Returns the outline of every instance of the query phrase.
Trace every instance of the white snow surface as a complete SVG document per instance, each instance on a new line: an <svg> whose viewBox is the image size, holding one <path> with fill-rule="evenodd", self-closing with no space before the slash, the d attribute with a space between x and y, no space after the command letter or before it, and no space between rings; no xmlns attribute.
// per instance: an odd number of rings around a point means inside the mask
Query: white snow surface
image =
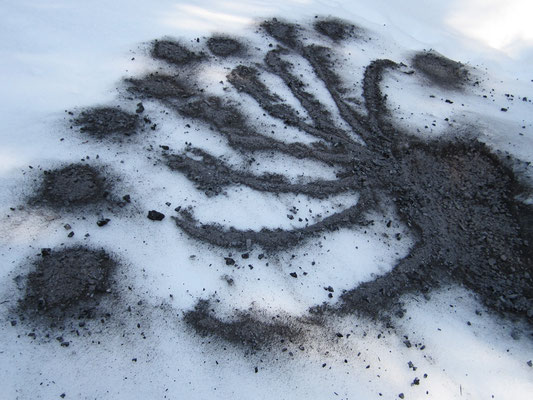
<svg viewBox="0 0 533 400"><path fill-rule="evenodd" d="M195 335L182 320L183 312L191 309L198 299L219 299L220 314L231 318L237 310L255 309L267 318L279 314L295 317L306 315L308 307L334 301L341 292L390 270L413 246L408 229L397 221L392 211L374 215L374 227L342 230L306 241L300 246L258 261L259 249L251 252L249 261L234 253L237 265L230 270L223 262L229 251L198 243L179 230L168 216L159 224L146 219L147 210L156 209L170 216L175 206L193 207L196 219L239 229L298 228L300 215L316 221L357 203L359 194L349 192L320 201L301 195L270 195L239 186L228 187L222 196L208 197L184 177L156 164L148 149L165 143L177 151L192 143L239 169L249 165L251 173L277 172L295 182L336 178L334 168L285 156L258 155L252 164L207 127L163 112L157 103L143 102L147 113L158 126L153 134L135 137L119 146L106 142L95 143L70 130L68 111L96 105L116 105L135 110L135 103L124 100L116 89L122 79L165 67L146 56L150 40L166 37L181 39L185 43L217 33L244 36L259 58L267 45L255 25L264 18L279 17L307 25L316 15L341 17L365 29L371 42L348 42L337 49L347 60L343 78L350 83L357 98L363 67L378 56L404 62L414 50L431 49L473 67L481 83L476 91L461 93L423 87L408 74L390 74L384 83L395 119L415 133L432 136L443 135L452 128L475 135L499 151L508 151L524 161L533 161L533 104L521 98L533 99L533 29L527 17L533 15L533 5L527 0L384 1L242 0L150 1L4 0L1 5L0 84L3 89L0 112L0 399L97 399L358 399L397 398L401 392L406 399L530 399L533 393L532 338L518 335L513 325L488 313L473 295L459 288L445 288L428 298L408 296L406 315L394 333L379 324L353 317L340 318L326 327L315 327L306 352L245 354L242 348ZM105 248L121 261L123 281L118 285L126 304L143 303L142 313L95 329L92 338L73 338L70 347L61 347L56 340L32 339L23 323L11 327L9 315L19 296L13 278L28 271L40 248L80 244ZM34 210L29 206L12 213L34 189L42 170L80 160L108 166L123 178L118 189L133 196L130 209L111 218L105 229L96 226L97 217ZM280 135L283 125L262 115L262 110L248 99L248 116L259 131L289 142L311 142L315 139L289 128ZM208 93L218 93L230 86L225 77L232 60L202 67ZM292 106L299 106L275 76L265 77ZM329 107L340 126L342 122L324 88L317 85L315 94ZM383 235L388 220L405 239L400 242ZM301 74L313 85L310 67L301 62ZM293 206L299 208L294 220L286 218ZM75 237L67 239L66 223L71 224ZM234 90L222 92L244 102ZM336 288L330 300L324 286ZM298 272L298 279L289 278L290 272ZM404 336L414 345L407 349ZM345 337L334 341L336 331ZM411 385L416 376L421 384Z"/></svg>

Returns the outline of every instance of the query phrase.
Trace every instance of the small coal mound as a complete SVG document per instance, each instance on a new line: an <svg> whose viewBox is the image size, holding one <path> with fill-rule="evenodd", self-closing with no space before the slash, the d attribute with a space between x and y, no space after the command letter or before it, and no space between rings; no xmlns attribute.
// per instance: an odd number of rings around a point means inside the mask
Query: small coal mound
<svg viewBox="0 0 533 400"><path fill-rule="evenodd" d="M435 52L429 51L431 52L418 52L412 59L413 68L418 72L422 74L434 84L441 87L451 89L457 89L463 86L469 79L469 74L465 65L447 58Z"/></svg>
<svg viewBox="0 0 533 400"><path fill-rule="evenodd" d="M93 314L92 309L96 308L101 297L110 291L110 277L118 264L103 250L95 250L80 246L59 250L42 252L42 258L35 263L33 272L28 273L25 296L19 302L19 309L54 319L63 320L71 315L77 318L89 317Z"/></svg>
<svg viewBox="0 0 533 400"><path fill-rule="evenodd" d="M271 18L273 19L265 21L260 25L267 33L269 35L275 39L291 48L299 45L297 38L297 35L300 28L298 25L284 22L280 21L276 18Z"/></svg>
<svg viewBox="0 0 533 400"><path fill-rule="evenodd" d="M82 206L101 203L107 198L108 194L106 180L96 169L88 165L82 164L71 164L62 168L53 170L45 171L42 183L33 202L40 205L44 205L55 208L59 208L75 206Z"/></svg>
<svg viewBox="0 0 533 400"><path fill-rule="evenodd" d="M355 26L339 19L324 19L326 20L321 20L314 23L314 29L321 34L326 36L336 42L344 40L354 35L356 29Z"/></svg>
<svg viewBox="0 0 533 400"><path fill-rule="evenodd" d="M225 37L211 37L207 42L207 46L212 53L217 56L225 57L241 53L243 46L241 43L234 39L229 38Z"/></svg>
<svg viewBox="0 0 533 400"><path fill-rule="evenodd" d="M202 56L191 51L184 46L176 42L168 40L163 40L159 41L156 41L153 47L152 52L152 56L155 58L161 59L174 64L179 65L184 65L200 60Z"/></svg>
<svg viewBox="0 0 533 400"><path fill-rule="evenodd" d="M271 322L264 322L247 313L241 313L233 320L228 322L220 320L210 308L210 303L206 300L199 300L193 310L189 311L185 314L184 321L193 328L196 333L203 337L210 336L218 337L228 342L254 350L260 350L265 346L281 343L287 340L294 341L301 337L303 333L299 330L279 320L274 320Z"/></svg>
<svg viewBox="0 0 533 400"><path fill-rule="evenodd" d="M137 115L130 114L117 108L107 107L99 107L84 111L73 121L76 125L80 126L80 130L98 138L108 137L114 134L124 135L128 136L135 132L138 126L139 120Z"/></svg>

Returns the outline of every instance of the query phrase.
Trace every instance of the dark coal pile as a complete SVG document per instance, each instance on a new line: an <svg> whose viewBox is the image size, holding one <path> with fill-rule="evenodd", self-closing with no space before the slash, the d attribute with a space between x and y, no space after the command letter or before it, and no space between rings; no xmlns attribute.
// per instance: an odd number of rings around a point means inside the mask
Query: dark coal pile
<svg viewBox="0 0 533 400"><path fill-rule="evenodd" d="M451 60L433 51L427 52L418 52L412 59L412 65L414 69L428 79L433 84L445 88L457 89L463 86L469 79L469 73L466 66L456 61Z"/></svg>
<svg viewBox="0 0 533 400"><path fill-rule="evenodd" d="M99 107L83 111L73 122L80 127L80 131L91 135L98 138L103 138L117 136L128 136L135 133L139 123L139 119L137 115L128 113L117 108L107 107Z"/></svg>
<svg viewBox="0 0 533 400"><path fill-rule="evenodd" d="M112 283L111 278L117 266L112 257L103 250L95 250L85 247L79 246L56 250L49 250L43 251L40 259L34 263L34 268L27 277L25 295L19 302L19 310L44 317L61 323L68 318L91 318L95 313L103 296L108 295L111 291Z"/></svg>
<svg viewBox="0 0 533 400"><path fill-rule="evenodd" d="M55 208L65 208L100 204L108 198L109 194L108 183L106 177L102 176L98 170L91 166L84 164L71 164L64 167L52 170L44 171L43 180L32 201L37 204Z"/></svg>
<svg viewBox="0 0 533 400"><path fill-rule="evenodd" d="M472 289L488 307L505 315L523 316L533 323L533 268L531 246L531 233L524 230L521 221L533 210L515 202L514 198L521 188L516 182L511 172L484 145L477 142L455 143L412 143L411 148L401 155L401 161L395 163L398 173L393 175L394 181L387 182L394 188L388 195L396 197L399 215L417 236L417 243L411 253L388 274L362 285L343 295L341 309L346 312L354 309L361 310L366 314L375 316L378 309L392 309L397 313L401 313L400 295L408 292L425 293L444 284L458 284Z"/></svg>
<svg viewBox="0 0 533 400"><path fill-rule="evenodd" d="M232 56L240 54L244 49L244 47L241 43L234 39L226 37L220 37L219 36L208 38L207 45L212 54L217 56L224 57Z"/></svg>

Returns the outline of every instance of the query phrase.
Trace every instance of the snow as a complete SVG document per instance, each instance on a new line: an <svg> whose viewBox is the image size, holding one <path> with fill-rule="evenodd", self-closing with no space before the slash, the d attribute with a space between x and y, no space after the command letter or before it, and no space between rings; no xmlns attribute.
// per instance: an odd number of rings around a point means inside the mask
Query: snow
<svg viewBox="0 0 533 400"><path fill-rule="evenodd" d="M347 59L346 77L356 97L363 66L378 56L404 61L412 51L431 48L476 68L481 82L478 92L458 94L421 87L408 75L398 73L386 78L396 119L413 132L437 137L447 132L446 118L471 127L471 131L496 149L510 152L525 161L533 161L532 104L520 98L533 98L533 78L529 70L533 56L533 34L527 20L532 6L525 0L481 2L477 0L440 2L364 0L359 2L306 0L244 1L50 1L20 0L2 2L0 82L4 95L0 100L0 265L0 375L3 381L0 398L83 398L135 399L148 398L294 399L309 398L395 398L403 392L406 399L432 398L437 399L481 398L528 399L533 391L533 370L525 363L533 357L531 337L512 338L510 325L486 312L472 295L456 288L446 288L429 299L408 297L408 317L399 328L414 343L424 343L426 349L406 348L403 337L369 321L352 317L339 318L333 325L312 330L311 351L297 355L244 355L242 349L197 337L182 321L183 312L191 309L199 298L220 298L219 311L230 318L236 310L258 309L268 314L305 315L308 308L328 300L324 286L334 286L334 300L342 291L390 270L395 262L407 254L413 242L406 227L396 223L394 231L403 234L402 242L383 236L385 225L394 215L374 215L375 225L367 229L343 229L260 261L252 251L254 270L236 253L237 267L229 271L223 260L229 252L199 243L180 231L169 217L176 206L194 206L195 218L241 229L302 227L297 218L312 208L315 219L358 203L357 193L346 193L320 201L301 195L273 195L233 186L225 188L226 196L206 197L188 179L153 163L157 155L139 151L165 143L176 150L185 149L188 142L226 160L239 169L249 162L207 127L160 111L165 108L149 101L143 104L159 129L145 140L135 136L118 147L109 142L91 143L69 130L67 110L79 110L86 106L118 104L133 111L136 105L121 98L116 89L121 79L165 67L145 55L150 40L171 36L187 42L219 32L246 36L251 49L267 47L253 25L263 18L278 16L306 24L316 15L338 16L365 28L371 42L343 44L339 50ZM95 331L92 341L81 337L66 349L54 341L31 340L22 326L11 327L8 318L17 288L12 278L29 270L29 261L44 247L55 247L65 243L82 243L111 250L125 265L119 292L132 304L143 301L140 332L121 336L133 322L120 319ZM133 195L132 209L112 218L104 230L95 225L97 218L27 209L11 214L10 208L23 204L43 169L86 158L111 167L123 179L117 190ZM250 169L254 173L273 172L285 174L294 182L310 178L333 179L337 171L321 163L280 156L257 156ZM229 60L200 71L213 84L207 90L215 94L228 85L224 76L236 62ZM230 95L244 102L260 132L278 131L282 124L264 117L255 102L230 91ZM324 88L314 86L317 96L330 107L340 125L341 119ZM146 210L160 210L168 216L158 224L146 220ZM314 140L294 130L283 140L305 142ZM275 77L266 77L277 87L276 93L288 99L290 94ZM308 64L298 66L311 87L314 83ZM331 339L339 331L354 333L332 345ZM292 205L300 209L294 220L286 218ZM76 238L68 239L64 224L70 223ZM418 367L416 372L406 368L409 360ZM224 278L229 274L236 284L229 286ZM409 385L418 376L421 385ZM298 280L288 276L298 270ZM504 93L515 93L512 102Z"/></svg>

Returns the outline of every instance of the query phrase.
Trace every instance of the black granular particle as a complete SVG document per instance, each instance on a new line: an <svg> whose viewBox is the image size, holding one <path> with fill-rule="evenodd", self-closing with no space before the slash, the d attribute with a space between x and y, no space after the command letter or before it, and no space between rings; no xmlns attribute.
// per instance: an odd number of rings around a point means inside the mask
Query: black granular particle
<svg viewBox="0 0 533 400"><path fill-rule="evenodd" d="M95 168L85 164L71 164L64 167L52 170L44 171L42 182L35 195L32 202L40 205L44 205L55 208L75 206L82 206L101 203L106 199L108 195L106 178L101 175Z"/></svg>
<svg viewBox="0 0 533 400"><path fill-rule="evenodd" d="M215 36L208 39L207 44L208 48L214 55L224 57L235 55L241 53L244 46L236 40L231 38Z"/></svg>
<svg viewBox="0 0 533 400"><path fill-rule="evenodd" d="M148 212L148 219L152 220L153 221L162 221L165 217L165 215L155 210L152 210Z"/></svg>
<svg viewBox="0 0 533 400"><path fill-rule="evenodd" d="M105 218L97 221L97 225L100 227L107 225L110 220L109 218Z"/></svg>
<svg viewBox="0 0 533 400"><path fill-rule="evenodd" d="M117 108L109 107L97 107L82 112L73 122L80 127L80 132L85 132L91 135L99 138L108 137L118 134L121 136L134 134L138 126L139 120L138 116L133 114L128 113Z"/></svg>
<svg viewBox="0 0 533 400"><path fill-rule="evenodd" d="M101 296L110 292L111 283L110 277L118 264L103 250L96 250L80 246L51 251L49 255L35 262L33 271L28 274L25 293L24 297L19 301L19 310L25 311L60 320L78 311L83 315L87 315L87 310L96 307Z"/></svg>

